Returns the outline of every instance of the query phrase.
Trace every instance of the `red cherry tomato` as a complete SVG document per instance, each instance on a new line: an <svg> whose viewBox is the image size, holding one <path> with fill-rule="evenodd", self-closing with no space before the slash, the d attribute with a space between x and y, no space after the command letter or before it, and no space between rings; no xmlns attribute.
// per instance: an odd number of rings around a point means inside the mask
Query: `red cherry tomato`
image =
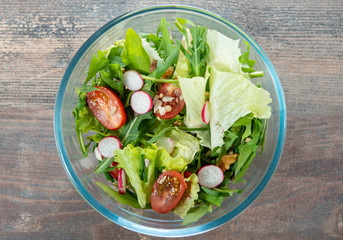
<svg viewBox="0 0 343 240"><path fill-rule="evenodd" d="M109 172L109 173L112 177L118 181L118 177L119 171L118 167L112 171ZM118 163L116 162L112 162L109 167L114 167L118 165Z"/></svg>
<svg viewBox="0 0 343 240"><path fill-rule="evenodd" d="M185 103L182 97L182 93L180 88L172 84L168 83L164 83L164 84L158 93L158 98L155 102L155 105L159 103L160 104L158 101L161 101L162 103L161 107L164 108L165 112L164 114L158 110L154 113L157 117L165 119L169 119L175 117L183 108Z"/></svg>
<svg viewBox="0 0 343 240"><path fill-rule="evenodd" d="M105 87L101 86L96 86L97 90L87 93L87 97L86 97L88 105L91 111L94 115L99 121L102 125L111 130L118 129L124 124L126 120L126 116L124 108L122 103L115 93L109 89Z"/></svg>
<svg viewBox="0 0 343 240"><path fill-rule="evenodd" d="M192 174L192 173L188 171L184 171L184 176L185 178L189 178Z"/></svg>
<svg viewBox="0 0 343 240"><path fill-rule="evenodd" d="M175 207L182 197L187 187L183 176L179 173L175 171L167 171L162 173L156 181L153 187L151 195L151 203L152 209L159 213L167 213L171 211Z"/></svg>

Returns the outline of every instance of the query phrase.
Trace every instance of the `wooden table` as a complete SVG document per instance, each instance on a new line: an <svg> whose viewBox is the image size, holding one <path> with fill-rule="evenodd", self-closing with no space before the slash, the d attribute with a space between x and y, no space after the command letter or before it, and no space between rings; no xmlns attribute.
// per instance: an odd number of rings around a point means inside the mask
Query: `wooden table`
<svg viewBox="0 0 343 240"><path fill-rule="evenodd" d="M260 44L272 61L279 75L286 96L288 119L287 137L281 161L272 179L260 197L242 214L230 222L208 233L189 239L343 239L343 77L343 2L339 0L322 1L318 0L289 1L273 0L254 1L250 0L232 1L183 0L172 2L198 6L215 12L232 21L248 33ZM0 239L157 239L129 231L107 220L90 207L73 187L62 166L56 149L53 130L54 101L62 76L72 57L82 44L102 25L125 12L138 8L155 4L170 3L166 1L144 0L140 2L132 1L63 0L33 1L0 0L0 195Z"/></svg>

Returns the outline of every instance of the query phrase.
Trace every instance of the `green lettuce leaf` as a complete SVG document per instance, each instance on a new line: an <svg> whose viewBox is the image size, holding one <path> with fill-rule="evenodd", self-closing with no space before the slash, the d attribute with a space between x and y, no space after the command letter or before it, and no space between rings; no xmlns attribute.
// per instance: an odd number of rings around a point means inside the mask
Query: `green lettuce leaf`
<svg viewBox="0 0 343 240"><path fill-rule="evenodd" d="M217 31L209 29L207 35L207 41L209 48L209 55L207 63L210 66L214 66L220 71L230 72L237 73L243 73L241 69L242 65L239 60L239 58L241 55L241 51L239 47L239 40L234 40L225 36Z"/></svg>
<svg viewBox="0 0 343 240"><path fill-rule="evenodd" d="M200 190L199 184L198 183L198 179L196 174L192 174L189 178L185 179L186 180L187 188L181 199L174 209L174 213L183 218L192 207L194 207L195 203L194 201L198 199L198 193Z"/></svg>
<svg viewBox="0 0 343 240"><path fill-rule="evenodd" d="M182 90L182 94L185 102L186 108L186 114L184 122L188 128L199 128L208 126L202 121L201 112L203 107L205 103L205 94L206 84L207 80L203 77L185 78L178 76L179 83ZM197 131L197 136L201 139L200 141L201 145L209 147L211 146L210 139L210 135L209 131Z"/></svg>
<svg viewBox="0 0 343 240"><path fill-rule="evenodd" d="M121 55L122 61L131 69L133 69L141 73L147 74L150 73L150 58L149 56L142 45L142 41L140 37L133 29L129 28L126 33L125 42L125 47Z"/></svg>
<svg viewBox="0 0 343 240"><path fill-rule="evenodd" d="M183 131L177 130L173 130L166 135L171 138L172 138L175 145L175 149L172 154L173 157L181 156L187 163L187 164L191 163L193 159L197 152L201 151L200 150L199 140L195 137Z"/></svg>
<svg viewBox="0 0 343 240"><path fill-rule="evenodd" d="M182 172L186 169L187 163L184 159L180 156L173 157L169 155L167 151L163 148L159 148L159 149L156 161L156 167L165 169L166 170L173 170L178 172Z"/></svg>
<svg viewBox="0 0 343 240"><path fill-rule="evenodd" d="M146 204L150 202L150 196L151 190L155 181L155 177L154 173L155 169L155 163L158 152L157 147L153 145L150 147L145 148L135 147L129 143L124 149L120 149L115 151L115 161L118 162L118 167L124 169L132 187L134 188L139 204L142 208L146 207ZM145 182L141 179L139 175L139 171L142 167L141 160L141 155L143 154L145 159L149 159L149 165L146 169L147 173L147 181Z"/></svg>
<svg viewBox="0 0 343 240"><path fill-rule="evenodd" d="M148 41L144 38L142 38L142 45L145 50L149 56L150 58L150 62L152 62L154 60L160 61L162 60L157 51L153 48L152 47Z"/></svg>
<svg viewBox="0 0 343 240"><path fill-rule="evenodd" d="M191 209L190 210L184 218L182 225L186 225L197 221L202 217L209 212L212 212L212 208L211 204L212 203L206 202L202 204L201 205Z"/></svg>
<svg viewBox="0 0 343 240"><path fill-rule="evenodd" d="M112 197L118 202L122 204L128 205L136 209L140 209L141 208L136 199L130 195L129 194L125 194L125 195L119 193L108 186L102 183L97 181L98 182L95 182L101 189Z"/></svg>
<svg viewBox="0 0 343 240"><path fill-rule="evenodd" d="M115 161L119 163L117 167L124 169L131 185L136 192L139 205L143 208L150 202L150 198L151 190L155 181L155 169L158 168L159 169L172 170L180 172L184 171L187 165L186 161L180 156L173 157L168 154L164 148L158 148L153 144L145 148L134 147L131 143L124 148L115 151ZM149 160L149 164L148 167L142 166L141 157L143 153L144 158ZM140 176L140 169L145 168L146 177L146 181L142 180Z"/></svg>
<svg viewBox="0 0 343 240"><path fill-rule="evenodd" d="M234 73L222 72L213 67L212 66L210 78L210 86L211 92L209 100L210 101L211 129L211 147L212 149L223 144L223 140L224 132L228 129L240 118L252 112L256 118L269 118L271 114L271 109L268 105L271 101L270 94L265 90L256 86L241 74Z"/></svg>

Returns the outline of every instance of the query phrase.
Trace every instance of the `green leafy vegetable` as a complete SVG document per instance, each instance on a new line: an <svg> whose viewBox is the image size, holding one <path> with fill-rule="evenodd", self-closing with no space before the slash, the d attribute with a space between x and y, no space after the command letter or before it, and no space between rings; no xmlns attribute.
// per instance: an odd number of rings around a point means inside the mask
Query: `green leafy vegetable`
<svg viewBox="0 0 343 240"><path fill-rule="evenodd" d="M265 76L264 75L263 71L257 71L254 69L253 68L256 62L257 61L249 59L250 50L250 46L248 42L244 41L244 42L247 46L247 51L242 54L239 58L239 61L242 65L241 69L243 70L241 71L248 73L251 78L261 77Z"/></svg>
<svg viewBox="0 0 343 240"><path fill-rule="evenodd" d="M198 179L196 174L192 174L189 178L185 179L186 181L187 187L181 199L174 209L174 213L175 213L182 218L183 218L192 207L194 207L195 202L198 198L198 193L200 189L198 182Z"/></svg>
<svg viewBox="0 0 343 240"><path fill-rule="evenodd" d="M189 224L197 221L207 213L212 211L211 203L207 202L206 202L202 204L201 205L191 209L184 218L182 225L187 225Z"/></svg>
<svg viewBox="0 0 343 240"><path fill-rule="evenodd" d="M206 69L206 61L209 55L209 48L207 42L207 27L202 26L198 25L194 25L190 20L178 18L175 24L179 30L183 35L186 39L186 47L181 46L181 50L186 57L191 67L191 72L192 72L191 76L204 76ZM185 26L186 24L191 25L190 29Z"/></svg>
<svg viewBox="0 0 343 240"><path fill-rule="evenodd" d="M144 74L148 74L150 71L150 60L149 56L143 47L141 38L138 35L133 29L129 28L126 33L125 42L125 47L121 55L122 61L131 69L133 69L139 72Z"/></svg>
<svg viewBox="0 0 343 240"><path fill-rule="evenodd" d="M89 68L88 74L84 84L85 84L96 75L96 73L105 68L109 62L110 60L107 59L104 52L103 52L99 50L97 56L95 55L92 56L91 62Z"/></svg>
<svg viewBox="0 0 343 240"><path fill-rule="evenodd" d="M149 120L153 118L154 117L152 113L153 112L148 112L148 113L140 115L137 116L131 119L127 119L127 121L125 125L124 126L124 130L120 136L123 146L124 147L129 143L138 141L142 135L140 131L142 127L142 122L145 120Z"/></svg>
<svg viewBox="0 0 343 240"><path fill-rule="evenodd" d="M114 158L104 158L100 163L98 166L94 171L96 174L104 173L102 172L107 172L107 169L109 166L114 160Z"/></svg>
<svg viewBox="0 0 343 240"><path fill-rule="evenodd" d="M126 194L124 195L117 192L108 186L102 183L97 181L98 182L95 182L101 189L112 197L118 202L122 204L128 205L136 209L140 209L141 208L136 199L131 196L132 195Z"/></svg>

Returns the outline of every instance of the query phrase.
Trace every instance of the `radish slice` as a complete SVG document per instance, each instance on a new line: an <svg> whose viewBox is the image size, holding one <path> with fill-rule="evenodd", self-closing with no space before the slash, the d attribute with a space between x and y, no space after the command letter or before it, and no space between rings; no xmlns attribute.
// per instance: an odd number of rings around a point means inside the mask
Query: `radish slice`
<svg viewBox="0 0 343 240"><path fill-rule="evenodd" d="M202 186L208 188L212 188L216 187L222 183L224 179L224 174L222 170L218 167L214 165L209 165L202 167L197 173L199 184Z"/></svg>
<svg viewBox="0 0 343 240"><path fill-rule="evenodd" d="M209 101L206 101L204 105L201 113L202 119L202 120L205 124L209 124L210 122L210 118L209 105Z"/></svg>
<svg viewBox="0 0 343 240"><path fill-rule="evenodd" d="M97 146L94 150L94 153L97 160L102 161L102 156L99 151L98 147Z"/></svg>
<svg viewBox="0 0 343 240"><path fill-rule="evenodd" d="M163 137L159 138L156 142L157 147L161 147L165 148L166 151L170 154L174 151L175 145L173 140L171 139L173 138L167 137Z"/></svg>
<svg viewBox="0 0 343 240"><path fill-rule="evenodd" d="M118 176L118 185L119 193L121 194L125 194L126 192L126 174L124 169L122 167L119 171Z"/></svg>
<svg viewBox="0 0 343 240"><path fill-rule="evenodd" d="M148 112L152 109L153 103L153 102L149 94L145 92L141 91L136 91L131 95L130 102L131 107L134 112L138 114L144 114Z"/></svg>
<svg viewBox="0 0 343 240"><path fill-rule="evenodd" d="M117 137L111 136L107 137L106 137L101 140L100 141L98 145L98 149L100 153L103 157L109 158L114 157L114 152L122 147L122 145L120 141Z"/></svg>
<svg viewBox="0 0 343 240"><path fill-rule="evenodd" d="M141 76L137 71L133 70L127 70L123 75L123 83L125 87L131 91L136 91L140 90L143 86L144 85L144 81Z"/></svg>

